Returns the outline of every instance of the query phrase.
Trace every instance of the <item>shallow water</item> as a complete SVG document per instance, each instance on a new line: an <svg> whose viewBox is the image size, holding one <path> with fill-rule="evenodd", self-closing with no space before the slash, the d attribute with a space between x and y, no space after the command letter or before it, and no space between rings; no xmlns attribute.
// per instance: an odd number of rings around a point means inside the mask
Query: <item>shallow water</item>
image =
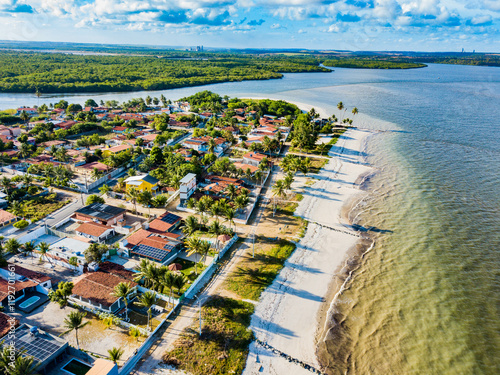
<svg viewBox="0 0 500 375"><path fill-rule="evenodd" d="M70 102L83 102L86 98L127 100L132 97L164 94L167 98L174 99L205 89L232 96L264 96L312 104L333 113L340 99L350 109L356 105L361 113L355 117L355 125L383 131L371 138L366 149L368 161L378 170L367 186L370 192L357 219L361 224L383 230L372 233L377 243L363 260L347 290L343 293L337 306L339 315L345 317L342 326L342 357L331 358L337 372L360 374L495 374L500 367L500 234L500 68L463 66L431 65L423 69L391 71L336 69L334 73L289 74L282 80L230 83L149 93L89 94L65 97ZM37 104L35 96L0 94L0 108ZM55 102L61 98L42 97L39 102ZM332 349L337 349L339 341L331 343Z"/></svg>

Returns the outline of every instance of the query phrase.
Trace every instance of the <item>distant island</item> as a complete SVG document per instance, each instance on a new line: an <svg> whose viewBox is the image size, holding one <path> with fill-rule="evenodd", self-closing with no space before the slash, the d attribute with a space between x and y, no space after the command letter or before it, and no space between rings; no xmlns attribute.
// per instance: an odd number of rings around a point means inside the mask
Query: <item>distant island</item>
<svg viewBox="0 0 500 375"><path fill-rule="evenodd" d="M376 59L364 58L359 57L357 58L341 58L329 59L323 62L323 65L329 67L355 68L356 69L360 68L367 69L409 69L426 67L428 65L421 63L411 62L396 60L393 61L389 60Z"/></svg>

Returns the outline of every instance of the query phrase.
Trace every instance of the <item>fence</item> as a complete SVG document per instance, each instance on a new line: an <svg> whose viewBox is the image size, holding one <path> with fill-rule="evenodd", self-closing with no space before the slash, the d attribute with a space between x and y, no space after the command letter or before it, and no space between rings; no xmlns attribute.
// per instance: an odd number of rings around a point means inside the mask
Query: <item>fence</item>
<svg viewBox="0 0 500 375"><path fill-rule="evenodd" d="M36 228L23 235L18 238L17 239L19 243L23 244L29 242L30 242L41 236L46 234L46 228L43 226Z"/></svg>
<svg viewBox="0 0 500 375"><path fill-rule="evenodd" d="M128 359L120 369L119 372L120 375L128 375L134 368L139 361L150 348L156 340L157 338L156 336L159 331L164 325L173 312L177 309L178 305L176 305L169 313L165 318L156 328L152 333L144 342L134 355Z"/></svg>
<svg viewBox="0 0 500 375"><path fill-rule="evenodd" d="M236 233L231 240L224 246L214 258L210 264L200 275L190 287L183 295L180 299L190 299L205 285L208 280L205 280L212 276L216 269L218 260L226 253L226 251L237 241L238 237Z"/></svg>
<svg viewBox="0 0 500 375"><path fill-rule="evenodd" d="M87 185L86 187L82 187L82 190L86 193L87 193L95 187L100 185L100 184L109 180L113 177L123 172L126 169L123 167L121 167L114 170L108 174L93 182Z"/></svg>

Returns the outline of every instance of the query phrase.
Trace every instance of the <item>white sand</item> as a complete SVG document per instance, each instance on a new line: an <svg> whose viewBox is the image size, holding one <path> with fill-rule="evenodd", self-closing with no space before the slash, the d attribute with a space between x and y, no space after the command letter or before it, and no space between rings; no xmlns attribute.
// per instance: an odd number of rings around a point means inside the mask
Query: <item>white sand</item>
<svg viewBox="0 0 500 375"><path fill-rule="evenodd" d="M341 207L351 198L360 191L354 184L358 177L371 169L359 163L363 161L359 154L362 147L363 139L372 133L361 130L353 129L344 134L330 152L331 160L318 175L319 181L313 185L304 188L304 198L295 213L310 221L305 237L299 242L296 250L287 262L285 267L270 287L264 291L251 321L251 328L258 339L295 358L319 369L316 354L316 335L319 329L318 324L320 308L328 293L328 287L335 276L336 271L344 265L348 250L353 247L358 239L355 233L343 225L341 218ZM291 375L312 374L298 365L290 362L253 342L250 347L250 352L244 374L266 374Z"/></svg>

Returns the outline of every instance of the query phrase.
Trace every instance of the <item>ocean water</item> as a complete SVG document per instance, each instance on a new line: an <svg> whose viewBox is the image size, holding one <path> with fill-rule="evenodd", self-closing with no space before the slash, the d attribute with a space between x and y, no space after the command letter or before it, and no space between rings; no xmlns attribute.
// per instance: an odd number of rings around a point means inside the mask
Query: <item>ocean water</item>
<svg viewBox="0 0 500 375"><path fill-rule="evenodd" d="M353 124L378 131L367 143L366 159L377 171L367 184L367 195L352 214L361 225L379 230L371 233L376 243L362 260L346 290L336 303L340 329L338 338L327 343L331 353L325 361L333 373L366 374L498 374L500 370L500 68L444 65L431 65L427 68L401 71L335 69L334 73L287 74L283 80L229 83L148 93L137 93L65 95L38 98L28 95L0 94L0 109L46 102L55 102L61 98L82 103L86 98L127 100L132 97L163 94L168 98L175 99L206 89L230 96L258 96L292 100L320 107L330 113L337 113L336 105L340 100L351 110L355 105L360 111Z"/></svg>

